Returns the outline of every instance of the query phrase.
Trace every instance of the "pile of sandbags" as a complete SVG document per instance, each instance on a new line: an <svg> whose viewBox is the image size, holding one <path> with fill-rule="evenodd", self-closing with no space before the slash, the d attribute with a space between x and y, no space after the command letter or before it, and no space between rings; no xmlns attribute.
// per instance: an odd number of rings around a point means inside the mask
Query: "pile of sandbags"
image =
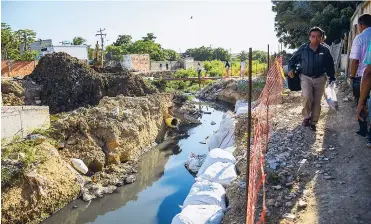
<svg viewBox="0 0 371 224"><path fill-rule="evenodd" d="M192 187L188 195L183 204L182 211L173 218L172 224L199 223L205 223L220 224L222 220L227 207L225 196L225 187L228 187L237 177L236 168L235 166L236 160L232 153L236 150L234 137L235 123L234 115L230 113L225 114L218 130L210 138L208 144L211 149L205 158L204 156L191 153L185 165L187 169L193 173L197 173L196 182Z"/></svg>
<svg viewBox="0 0 371 224"><path fill-rule="evenodd" d="M29 77L42 86L40 97L43 105L48 105L51 113L55 113L72 110L82 106L93 105L97 105L104 96L114 96L122 94L126 96L143 96L157 91L148 87L141 77L133 75L126 71L122 71L114 73L99 73L88 67L88 65L84 64L77 59L72 57L65 53L60 52L46 55L41 59L31 75Z"/></svg>

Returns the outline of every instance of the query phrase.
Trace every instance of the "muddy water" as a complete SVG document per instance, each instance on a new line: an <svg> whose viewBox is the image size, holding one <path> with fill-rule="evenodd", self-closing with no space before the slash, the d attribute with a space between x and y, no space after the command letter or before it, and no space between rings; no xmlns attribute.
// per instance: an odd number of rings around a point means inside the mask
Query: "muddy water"
<svg viewBox="0 0 371 224"><path fill-rule="evenodd" d="M200 144L206 137L211 135L218 127L223 115L223 111L214 109L203 103L198 106L203 111L213 112L210 114L203 114L200 120L202 124L196 127L192 128L188 131L189 137L183 139L176 143L182 150L179 154L175 155L172 151L174 144L166 142L144 154L141 159L137 175L137 181L130 185L126 185L118 189L117 192L92 201L90 203L77 200L71 203L45 221L44 224L65 224L100 223L151 224L162 224L171 223L172 218L181 211L180 204L181 206L194 182L194 177L185 169L184 164L190 152L194 152L198 154L205 154L208 150L206 144ZM213 120L218 125L210 125ZM167 145L164 150L164 145Z"/></svg>

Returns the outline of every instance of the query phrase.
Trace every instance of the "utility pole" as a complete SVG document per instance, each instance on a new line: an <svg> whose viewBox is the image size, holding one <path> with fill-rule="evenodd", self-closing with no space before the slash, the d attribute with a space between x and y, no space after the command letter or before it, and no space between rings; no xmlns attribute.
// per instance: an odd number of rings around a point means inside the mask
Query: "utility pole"
<svg viewBox="0 0 371 224"><path fill-rule="evenodd" d="M101 27L100 29L96 35L96 36L100 36L101 40L101 48L102 46L101 55L101 66L103 66L103 60L104 44L104 37L106 37L106 33L103 34L102 32L106 30L104 28L102 31Z"/></svg>

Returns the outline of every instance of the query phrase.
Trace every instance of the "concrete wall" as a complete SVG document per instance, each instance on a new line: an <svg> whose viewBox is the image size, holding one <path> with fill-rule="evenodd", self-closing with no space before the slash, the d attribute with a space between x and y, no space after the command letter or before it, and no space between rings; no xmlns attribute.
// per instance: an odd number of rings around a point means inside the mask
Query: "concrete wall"
<svg viewBox="0 0 371 224"><path fill-rule="evenodd" d="M154 72L158 71L166 71L166 64L168 64L168 70L175 70L180 68L180 63L177 61L151 61L150 67L150 71ZM160 64L162 64L162 70L160 68Z"/></svg>
<svg viewBox="0 0 371 224"><path fill-rule="evenodd" d="M42 128L47 128L50 126L50 122L49 107L47 106L2 106L1 109L1 138L12 139L15 135L19 135L21 137L26 137L29 133L35 129Z"/></svg>
<svg viewBox="0 0 371 224"><path fill-rule="evenodd" d="M150 69L150 58L149 54L128 54L130 55L125 55L123 56L124 58L121 62L122 67L126 68L126 69L138 71L143 72L148 72Z"/></svg>
<svg viewBox="0 0 371 224"><path fill-rule="evenodd" d="M1 76L4 77L9 77L20 76L22 77L31 74L35 67L38 63L38 61L10 61L2 60L1 63Z"/></svg>

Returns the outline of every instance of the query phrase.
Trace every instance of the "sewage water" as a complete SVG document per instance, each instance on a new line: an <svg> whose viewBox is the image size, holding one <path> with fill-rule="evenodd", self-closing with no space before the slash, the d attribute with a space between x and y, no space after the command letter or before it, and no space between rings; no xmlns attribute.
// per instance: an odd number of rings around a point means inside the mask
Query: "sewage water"
<svg viewBox="0 0 371 224"><path fill-rule="evenodd" d="M137 224L164 224L171 223L173 217L181 211L181 207L192 185L195 181L193 176L188 172L184 166L189 154L193 152L197 154L206 154L208 150L207 144L200 144L200 142L204 142L206 137L211 136L212 132L217 130L222 119L224 113L221 109L216 110L209 105L195 100L201 111L213 112L210 114L203 114L200 120L203 123L188 130L189 137L179 140L178 145L182 150L178 155L173 154L171 148L165 150L160 147L156 147L142 155L138 168L137 179L133 184L121 186L116 193L104 195L103 198L95 199L90 202L85 202L79 199L72 202L43 222L45 224L81 224L90 223L101 224L114 223ZM217 125L210 125L213 120Z"/></svg>

